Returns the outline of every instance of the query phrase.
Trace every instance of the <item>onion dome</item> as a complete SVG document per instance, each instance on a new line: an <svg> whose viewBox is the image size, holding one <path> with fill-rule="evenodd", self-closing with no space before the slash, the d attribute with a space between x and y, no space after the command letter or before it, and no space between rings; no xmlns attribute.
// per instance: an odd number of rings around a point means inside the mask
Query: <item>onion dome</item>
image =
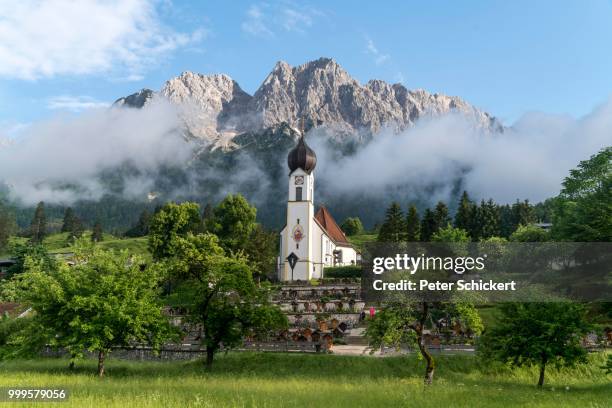
<svg viewBox="0 0 612 408"><path fill-rule="evenodd" d="M310 174L314 169L317 161L315 152L305 143L303 135L301 136L296 146L289 152L288 157L288 165L291 172L292 172L299 168L303 169L306 173Z"/></svg>

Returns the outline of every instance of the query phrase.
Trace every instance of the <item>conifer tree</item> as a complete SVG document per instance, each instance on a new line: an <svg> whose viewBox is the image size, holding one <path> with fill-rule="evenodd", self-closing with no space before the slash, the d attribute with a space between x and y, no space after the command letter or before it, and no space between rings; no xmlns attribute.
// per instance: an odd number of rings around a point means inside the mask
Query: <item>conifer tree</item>
<svg viewBox="0 0 612 408"><path fill-rule="evenodd" d="M528 200L522 201L517 200L512 206L512 213L513 217L514 229L518 228L518 226L523 226L531 224L535 222L535 213L534 209L530 204Z"/></svg>
<svg viewBox="0 0 612 408"><path fill-rule="evenodd" d="M435 219L434 212L427 208L424 213L423 218L421 222L420 235L420 241L427 242L431 241L431 238L435 232L436 223Z"/></svg>
<svg viewBox="0 0 612 408"><path fill-rule="evenodd" d="M490 199L486 202L482 199L478 212L479 235L479 239L486 239L491 237L500 235L500 211L498 206L494 203L492 199Z"/></svg>
<svg viewBox="0 0 612 408"><path fill-rule="evenodd" d="M71 207L67 207L64 213L63 223L62 225L61 232L69 232L73 231L76 217L72 208Z"/></svg>
<svg viewBox="0 0 612 408"><path fill-rule="evenodd" d="M103 241L103 230L100 221L96 221L93 227L92 232L91 238L92 242L99 242Z"/></svg>
<svg viewBox="0 0 612 408"><path fill-rule="evenodd" d="M381 225L378 237L378 242L401 242L405 240L406 236L406 227L403 213L400 206L397 202L393 202L386 212L385 222Z"/></svg>
<svg viewBox="0 0 612 408"><path fill-rule="evenodd" d="M443 201L439 201L436 206L434 212L434 221L435 219L434 233L438 231L439 229L447 227L451 220L449 215L449 211L447 206Z"/></svg>
<svg viewBox="0 0 612 408"><path fill-rule="evenodd" d="M31 240L35 243L41 243L46 235L46 219L44 206L44 202L40 201L38 204L35 211L30 227Z"/></svg>
<svg viewBox="0 0 612 408"><path fill-rule="evenodd" d="M409 208L406 221L407 233L406 238L408 242L415 242L419 241L420 237L420 221L416 206L412 204Z"/></svg>
<svg viewBox="0 0 612 408"><path fill-rule="evenodd" d="M144 209L141 213L138 220L136 224L131 227L125 234L126 236L131 237L140 237L148 235L149 231L149 226L151 219L151 215L147 209Z"/></svg>
<svg viewBox="0 0 612 408"><path fill-rule="evenodd" d="M464 191L460 200L455 217L454 224L455 228L460 228L464 230L469 231L473 223L474 211L474 203L470 199L468 195L467 191Z"/></svg>

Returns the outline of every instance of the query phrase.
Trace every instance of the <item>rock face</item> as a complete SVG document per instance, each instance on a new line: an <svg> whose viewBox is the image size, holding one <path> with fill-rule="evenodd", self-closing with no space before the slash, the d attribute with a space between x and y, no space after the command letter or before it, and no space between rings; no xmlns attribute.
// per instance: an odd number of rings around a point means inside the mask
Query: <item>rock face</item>
<svg viewBox="0 0 612 408"><path fill-rule="evenodd" d="M204 75L187 72L166 82L159 94L182 108L182 115L188 129L193 136L214 142L218 146L229 148L235 145L232 141L236 135L274 127L284 123L296 128L303 117L307 127L327 127L344 133L363 132L375 133L385 126L398 130L412 126L419 118L456 112L467 116L478 126L488 131L495 132L503 129L501 124L496 118L474 107L460 98L430 93L423 90L409 90L400 84L390 84L381 80L371 80L363 86L333 60L328 58L321 58L293 68L285 62L278 62L253 96L243 91L235 80L226 75ZM135 94L118 100L116 105L141 107L154 97L151 90L143 90Z"/></svg>

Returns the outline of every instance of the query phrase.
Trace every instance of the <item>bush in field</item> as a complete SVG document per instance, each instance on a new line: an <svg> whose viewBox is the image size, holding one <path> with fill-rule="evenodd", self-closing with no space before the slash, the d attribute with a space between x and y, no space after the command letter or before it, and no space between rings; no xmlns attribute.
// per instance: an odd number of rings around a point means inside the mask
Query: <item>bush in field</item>
<svg viewBox="0 0 612 408"><path fill-rule="evenodd" d="M346 235L350 236L360 234L363 230L363 225L361 221L358 217L349 217L342 223L341 228Z"/></svg>

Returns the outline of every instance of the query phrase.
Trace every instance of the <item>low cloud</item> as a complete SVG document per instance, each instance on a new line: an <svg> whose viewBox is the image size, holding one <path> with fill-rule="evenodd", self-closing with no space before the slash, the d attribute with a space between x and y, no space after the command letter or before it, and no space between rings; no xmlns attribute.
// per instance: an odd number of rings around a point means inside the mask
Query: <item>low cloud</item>
<svg viewBox="0 0 612 408"><path fill-rule="evenodd" d="M152 187L153 177L147 176L165 165L184 165L192 157L194 145L185 142L177 108L160 99L143 110L115 108L85 112L76 117L59 117L32 125L23 131L12 143L0 148L0 180L9 186L11 197L25 204L31 204L41 200L58 203L68 203L78 199L98 199L108 190L99 175L127 165L133 172L126 180L123 194L127 197L145 197Z"/></svg>
<svg viewBox="0 0 612 408"><path fill-rule="evenodd" d="M455 114L433 119L423 119L413 127L399 134L387 129L374 136L372 141L352 156L338 159L334 150L328 148L321 135L313 137L312 144L318 156L317 176L325 186L325 194L350 196L354 195L379 196L384 200L389 193L407 197L421 197L433 202L441 199L448 201L457 181L478 200L492 198L499 202L508 203L518 199L526 199L536 202L558 195L563 180L580 161L588 158L604 147L612 145L612 100L578 120L566 116L537 113L526 114L502 134L489 134L474 126L463 116Z"/></svg>

